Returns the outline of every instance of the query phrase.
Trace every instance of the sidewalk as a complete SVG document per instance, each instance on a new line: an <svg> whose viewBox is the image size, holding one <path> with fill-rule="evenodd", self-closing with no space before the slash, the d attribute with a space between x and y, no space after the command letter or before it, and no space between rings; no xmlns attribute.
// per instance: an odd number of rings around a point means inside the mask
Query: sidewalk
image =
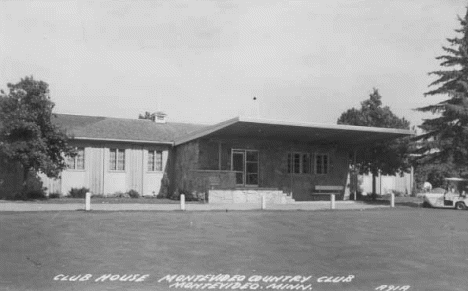
<svg viewBox="0 0 468 291"><path fill-rule="evenodd" d="M28 203L0 202L0 212L10 211L14 212L29 211L35 212L38 211L70 211L85 210L85 204L52 204ZM180 211L180 204L101 204L91 204L91 210L94 211ZM247 204L185 204L186 211L216 211L233 210L237 211L250 210L260 210L262 205ZM314 202L297 202L289 204L266 204L266 210L304 210L308 211L317 210L325 210L330 209L330 202L326 201L318 201ZM384 205L372 205L351 201L337 201L335 210L360 209L387 208L390 206Z"/></svg>

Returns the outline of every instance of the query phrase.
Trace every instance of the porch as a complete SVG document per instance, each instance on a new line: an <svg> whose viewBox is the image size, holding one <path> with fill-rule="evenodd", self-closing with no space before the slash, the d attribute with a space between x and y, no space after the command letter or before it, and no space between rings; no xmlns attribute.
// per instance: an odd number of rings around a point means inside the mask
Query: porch
<svg viewBox="0 0 468 291"><path fill-rule="evenodd" d="M271 202L282 203L289 200L280 197L285 196L297 201L330 200L326 195L317 195L317 186L335 186L344 189L335 193L337 201L343 199L346 186L350 155L358 146L376 141L395 138L408 135L409 131L334 125L306 124L297 124L278 121L235 118L200 131L175 141L175 164L174 168L175 176L173 187L181 193L208 193L210 203L222 200L226 203L255 203L266 194Z"/></svg>

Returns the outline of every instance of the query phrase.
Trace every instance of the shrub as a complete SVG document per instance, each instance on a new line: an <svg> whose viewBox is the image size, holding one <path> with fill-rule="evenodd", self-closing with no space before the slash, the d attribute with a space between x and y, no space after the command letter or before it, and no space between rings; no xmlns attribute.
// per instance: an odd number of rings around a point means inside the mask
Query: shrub
<svg viewBox="0 0 468 291"><path fill-rule="evenodd" d="M69 190L69 195L73 198L85 198L87 192L89 192L89 189L85 187L81 187L83 188L71 188L70 192Z"/></svg>
<svg viewBox="0 0 468 291"><path fill-rule="evenodd" d="M140 196L140 195L137 191L132 189L133 190L129 190L126 194L128 195L132 198L139 198Z"/></svg>
<svg viewBox="0 0 468 291"><path fill-rule="evenodd" d="M25 191L17 192L12 195L5 197L8 200L27 200L42 199L46 199L46 198L44 190L27 190Z"/></svg>
<svg viewBox="0 0 468 291"><path fill-rule="evenodd" d="M199 200L198 196L195 195L191 193L187 193L186 195L185 193L185 200L188 201L197 201Z"/></svg>
<svg viewBox="0 0 468 291"><path fill-rule="evenodd" d="M105 198L106 196L102 194L92 194L91 198Z"/></svg>
<svg viewBox="0 0 468 291"><path fill-rule="evenodd" d="M27 192L26 191L26 195L27 199L45 199L46 197L45 193L42 189L40 190L31 190Z"/></svg>
<svg viewBox="0 0 468 291"><path fill-rule="evenodd" d="M403 197L407 196L406 193L405 193L401 191L396 190L392 190L392 191L396 198L397 197Z"/></svg>
<svg viewBox="0 0 468 291"><path fill-rule="evenodd" d="M130 196L126 193L119 191L115 192L114 193L107 196L105 197L108 198L130 198Z"/></svg>
<svg viewBox="0 0 468 291"><path fill-rule="evenodd" d="M8 200L27 200L27 197L25 193L23 192L17 192L13 193L13 195L10 195L5 198Z"/></svg>
<svg viewBox="0 0 468 291"><path fill-rule="evenodd" d="M53 199L60 198L62 197L62 193L58 192L53 192L55 193L50 193L48 197L50 198L48 199Z"/></svg>

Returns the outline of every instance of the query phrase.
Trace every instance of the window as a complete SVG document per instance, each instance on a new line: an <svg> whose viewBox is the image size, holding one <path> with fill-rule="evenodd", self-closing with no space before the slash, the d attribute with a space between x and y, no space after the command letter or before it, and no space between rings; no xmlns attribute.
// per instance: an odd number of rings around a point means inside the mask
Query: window
<svg viewBox="0 0 468 291"><path fill-rule="evenodd" d="M233 149L231 153L231 169L235 172L236 178L236 185L249 186L258 186L259 182L259 154L257 150Z"/></svg>
<svg viewBox="0 0 468 291"><path fill-rule="evenodd" d="M84 148L80 147L81 148L76 148L76 153L77 155L73 157L68 157L67 160L67 165L68 169L79 170L84 170L85 163L84 156Z"/></svg>
<svg viewBox="0 0 468 291"><path fill-rule="evenodd" d="M288 156L288 173L303 174L309 174L310 172L310 155L307 153L289 153Z"/></svg>
<svg viewBox="0 0 468 291"><path fill-rule="evenodd" d="M315 164L315 173L318 174L328 174L329 166L329 158L328 154L318 154L316 155Z"/></svg>
<svg viewBox="0 0 468 291"><path fill-rule="evenodd" d="M110 160L109 158L110 167L109 165L110 170L114 170L123 171L125 170L125 150L123 149L110 149Z"/></svg>
<svg viewBox="0 0 468 291"><path fill-rule="evenodd" d="M162 171L162 151L149 150L148 153L148 171Z"/></svg>

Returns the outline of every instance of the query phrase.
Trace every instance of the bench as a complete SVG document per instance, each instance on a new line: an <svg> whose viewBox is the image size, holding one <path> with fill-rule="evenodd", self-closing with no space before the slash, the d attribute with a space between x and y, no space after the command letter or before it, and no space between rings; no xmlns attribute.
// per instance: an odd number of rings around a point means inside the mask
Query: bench
<svg viewBox="0 0 468 291"><path fill-rule="evenodd" d="M341 195L344 188L343 186L325 185L316 185L315 188L315 192L310 193L312 194L313 200L320 200L324 199L332 194L335 194L335 196Z"/></svg>

